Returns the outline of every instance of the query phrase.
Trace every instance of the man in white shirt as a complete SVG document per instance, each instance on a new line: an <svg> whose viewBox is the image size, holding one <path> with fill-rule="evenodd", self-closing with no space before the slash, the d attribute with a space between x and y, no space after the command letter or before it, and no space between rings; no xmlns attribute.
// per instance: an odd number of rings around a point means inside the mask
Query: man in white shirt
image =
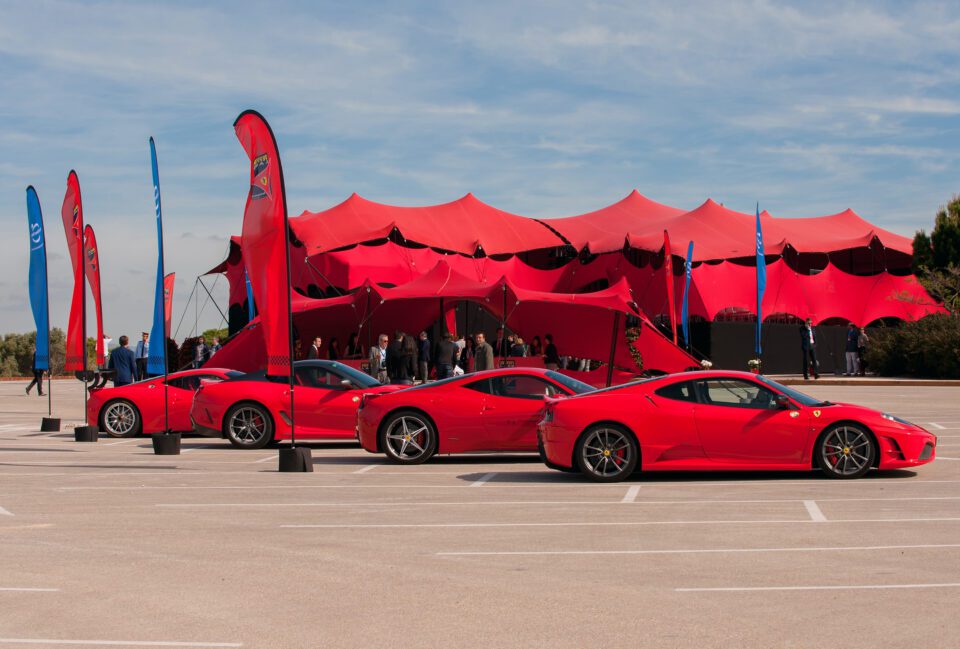
<svg viewBox="0 0 960 649"><path fill-rule="evenodd" d="M142 339L137 343L135 351L135 357L137 372L136 380L142 380L146 378L147 361L149 354L149 332L142 332Z"/></svg>

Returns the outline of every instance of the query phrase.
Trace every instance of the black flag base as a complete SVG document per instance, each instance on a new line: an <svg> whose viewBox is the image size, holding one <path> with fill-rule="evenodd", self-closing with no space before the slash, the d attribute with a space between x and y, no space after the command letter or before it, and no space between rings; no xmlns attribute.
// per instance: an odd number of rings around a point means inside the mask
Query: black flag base
<svg viewBox="0 0 960 649"><path fill-rule="evenodd" d="M42 432L59 432L61 424L59 418L45 417L42 420L40 430Z"/></svg>
<svg viewBox="0 0 960 649"><path fill-rule="evenodd" d="M98 442L99 431L97 426L87 426L79 426L75 427L74 432L75 442Z"/></svg>
<svg viewBox="0 0 960 649"><path fill-rule="evenodd" d="M168 431L161 433L152 435L152 442L155 455L179 455L181 450L181 433L175 433Z"/></svg>
<svg viewBox="0 0 960 649"><path fill-rule="evenodd" d="M313 467L311 449L306 447L299 447L291 446L279 448L279 472L313 472Z"/></svg>

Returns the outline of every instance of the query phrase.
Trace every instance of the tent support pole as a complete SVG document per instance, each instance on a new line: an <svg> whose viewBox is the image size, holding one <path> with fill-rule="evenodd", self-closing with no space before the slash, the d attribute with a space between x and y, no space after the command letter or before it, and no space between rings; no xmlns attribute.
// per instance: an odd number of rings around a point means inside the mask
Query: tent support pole
<svg viewBox="0 0 960 649"><path fill-rule="evenodd" d="M336 292L338 296L342 296L345 294L337 287L321 272L314 266L308 256L305 260L307 265L324 281Z"/></svg>
<svg viewBox="0 0 960 649"><path fill-rule="evenodd" d="M197 280L215 306L220 314L224 322L229 323L229 321L223 313L216 301L210 292L202 281L202 279L198 276Z"/></svg>
<svg viewBox="0 0 960 649"><path fill-rule="evenodd" d="M620 312L615 310L612 330L610 351L609 358L606 381L606 386L610 387L612 383L615 355L620 316Z"/></svg>

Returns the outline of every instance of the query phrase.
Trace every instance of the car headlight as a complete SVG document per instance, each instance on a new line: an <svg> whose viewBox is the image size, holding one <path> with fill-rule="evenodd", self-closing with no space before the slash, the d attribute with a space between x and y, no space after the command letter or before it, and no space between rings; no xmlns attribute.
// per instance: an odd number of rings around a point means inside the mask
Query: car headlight
<svg viewBox="0 0 960 649"><path fill-rule="evenodd" d="M881 417L887 420L909 426L914 426L913 423L901 418L888 413L881 413Z"/></svg>

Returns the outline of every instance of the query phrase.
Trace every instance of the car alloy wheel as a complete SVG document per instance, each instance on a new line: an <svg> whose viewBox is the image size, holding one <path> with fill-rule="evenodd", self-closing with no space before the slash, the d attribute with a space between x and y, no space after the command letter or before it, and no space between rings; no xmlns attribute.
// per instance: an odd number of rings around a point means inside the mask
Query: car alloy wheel
<svg viewBox="0 0 960 649"><path fill-rule="evenodd" d="M226 431L228 438L233 445L240 448L255 449L265 447L273 438L272 422L267 414L260 406L249 404L244 404L235 407L229 414L227 418Z"/></svg>
<svg viewBox="0 0 960 649"><path fill-rule="evenodd" d="M110 402L103 411L102 420L104 430L110 437L133 437L140 431L139 414L133 404L124 400Z"/></svg>
<svg viewBox="0 0 960 649"><path fill-rule="evenodd" d="M611 426L599 426L586 431L577 447L576 456L578 466L586 476L596 481L609 482L624 480L632 474L637 465L639 450L635 439L627 431Z"/></svg>
<svg viewBox="0 0 960 649"><path fill-rule="evenodd" d="M383 448L388 458L403 464L416 464L424 462L432 456L436 447L436 436L432 424L421 414L409 412L401 412L392 416L386 425L383 440Z"/></svg>
<svg viewBox="0 0 960 649"><path fill-rule="evenodd" d="M841 424L833 427L824 433L817 451L817 460L820 467L828 476L836 478L857 478L865 474L873 465L876 454L876 445L869 433L860 426Z"/></svg>

